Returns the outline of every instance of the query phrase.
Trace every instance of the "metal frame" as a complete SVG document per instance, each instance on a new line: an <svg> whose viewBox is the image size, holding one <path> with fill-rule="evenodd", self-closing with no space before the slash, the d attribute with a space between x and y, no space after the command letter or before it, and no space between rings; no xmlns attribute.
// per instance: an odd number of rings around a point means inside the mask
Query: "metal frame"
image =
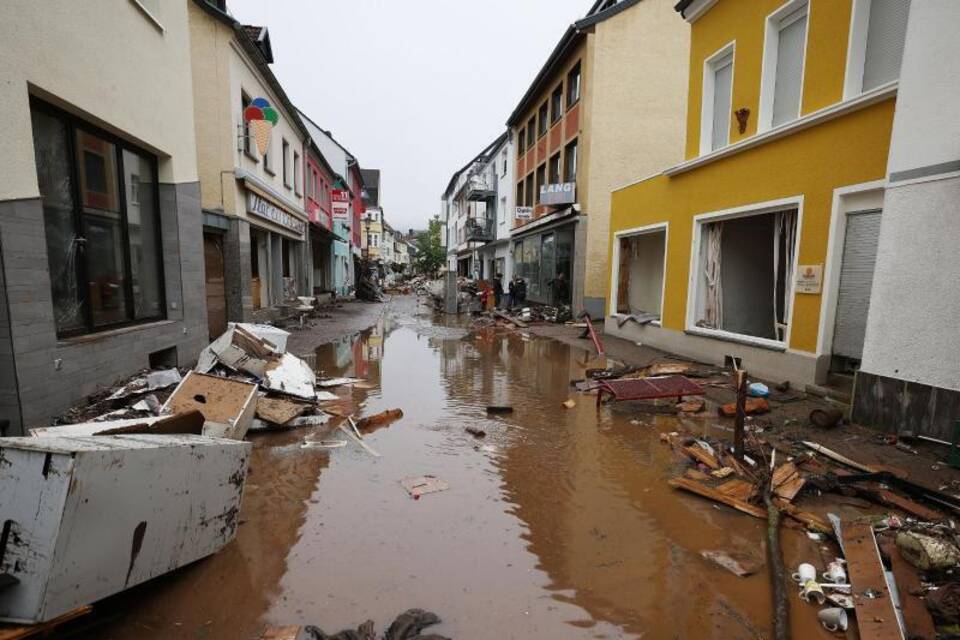
<svg viewBox="0 0 960 640"><path fill-rule="evenodd" d="M156 156L82 119L67 111L35 97L30 97L30 108L47 114L64 122L66 129L66 146L70 161L71 194L73 199L73 226L78 237L84 237L85 227L85 216L80 187L79 165L76 140L77 132L82 131L101 138L114 146L121 232L123 238L125 310L128 320L95 327L87 289L88 277L88 258L85 243L81 243L81 254L75 265L78 281L78 300L82 309L84 325L82 329L64 331L56 330L58 339L94 334L115 329L163 320L167 317L166 280L163 261L162 222L162 212L159 195L160 186ZM123 154L125 150L148 159L154 184L153 202L156 211L157 257L157 266L159 280L160 314L147 318L135 318L132 269Z"/></svg>

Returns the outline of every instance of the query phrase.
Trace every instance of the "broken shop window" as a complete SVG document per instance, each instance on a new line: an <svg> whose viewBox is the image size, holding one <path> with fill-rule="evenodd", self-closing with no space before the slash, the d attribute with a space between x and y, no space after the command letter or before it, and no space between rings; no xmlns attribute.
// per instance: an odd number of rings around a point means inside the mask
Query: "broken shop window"
<svg viewBox="0 0 960 640"><path fill-rule="evenodd" d="M663 294L666 247L666 227L619 238L619 258L616 297L616 314L643 324L660 321Z"/></svg>
<svg viewBox="0 0 960 640"><path fill-rule="evenodd" d="M695 296L694 325L700 328L780 342L786 341L793 296L793 283L796 259L797 210L787 210L747 215L701 225Z"/></svg>

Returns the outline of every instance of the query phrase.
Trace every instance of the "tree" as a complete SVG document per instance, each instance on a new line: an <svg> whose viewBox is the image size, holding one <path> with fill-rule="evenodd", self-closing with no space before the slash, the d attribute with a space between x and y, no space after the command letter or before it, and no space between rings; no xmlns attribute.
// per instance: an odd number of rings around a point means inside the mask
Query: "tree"
<svg viewBox="0 0 960 640"><path fill-rule="evenodd" d="M446 251L442 243L443 224L438 216L434 216L429 222L428 230L417 237L416 244L416 266L419 272L431 277L436 276L446 261Z"/></svg>

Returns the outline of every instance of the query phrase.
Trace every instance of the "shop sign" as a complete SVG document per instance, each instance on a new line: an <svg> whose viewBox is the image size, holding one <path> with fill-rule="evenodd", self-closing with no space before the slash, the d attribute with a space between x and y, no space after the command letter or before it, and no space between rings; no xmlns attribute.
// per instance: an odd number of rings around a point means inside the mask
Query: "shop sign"
<svg viewBox="0 0 960 640"><path fill-rule="evenodd" d="M339 219L344 220L349 219L349 193L345 190L335 189L331 191L331 205L333 217L335 220Z"/></svg>
<svg viewBox="0 0 960 640"><path fill-rule="evenodd" d="M301 220L289 213L277 207L257 194L248 190L248 211L257 216L291 230L302 236L305 230L305 223Z"/></svg>
<svg viewBox="0 0 960 640"><path fill-rule="evenodd" d="M796 283L796 292L806 294L820 294L822 289L822 283L823 269L822 265L799 265Z"/></svg>
<svg viewBox="0 0 960 640"><path fill-rule="evenodd" d="M516 207L515 218L521 220L527 220L533 217L534 207Z"/></svg>
<svg viewBox="0 0 960 640"><path fill-rule="evenodd" d="M540 204L545 205L565 205L575 203L575 199L576 183L572 183L550 184L541 186L540 191Z"/></svg>

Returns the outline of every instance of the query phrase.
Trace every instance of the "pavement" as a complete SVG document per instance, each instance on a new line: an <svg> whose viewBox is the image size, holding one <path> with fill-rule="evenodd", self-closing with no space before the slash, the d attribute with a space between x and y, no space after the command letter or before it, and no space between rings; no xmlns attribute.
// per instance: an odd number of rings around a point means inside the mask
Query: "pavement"
<svg viewBox="0 0 960 640"><path fill-rule="evenodd" d="M295 325L283 327L291 333L287 345L288 351L299 356L312 353L318 345L325 344L367 329L377 323L386 308L387 303L375 303L353 300L348 300L324 309L317 317L310 318L302 329Z"/></svg>

